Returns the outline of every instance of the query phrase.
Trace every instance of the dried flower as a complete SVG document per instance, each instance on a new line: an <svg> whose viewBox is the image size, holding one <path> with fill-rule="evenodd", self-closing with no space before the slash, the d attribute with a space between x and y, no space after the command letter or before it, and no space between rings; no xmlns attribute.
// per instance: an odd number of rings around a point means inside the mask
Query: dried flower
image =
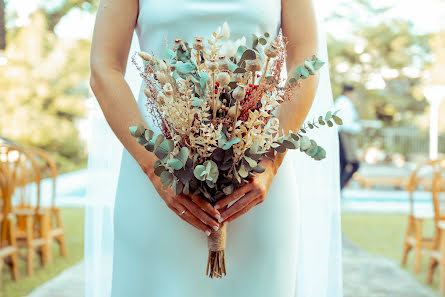
<svg viewBox="0 0 445 297"><path fill-rule="evenodd" d="M146 97L150 98L152 94L151 95L151 91L147 88L144 88L143 91L146 96Z"/></svg>
<svg viewBox="0 0 445 297"><path fill-rule="evenodd" d="M160 71L165 72L166 72L168 68L166 62L165 64L164 60L159 60L158 64Z"/></svg>
<svg viewBox="0 0 445 297"><path fill-rule="evenodd" d="M219 59L218 63L219 65L219 70L222 71L229 71L229 64L225 56L220 56Z"/></svg>
<svg viewBox="0 0 445 297"><path fill-rule="evenodd" d="M163 90L166 96L172 96L173 94L173 89L170 83L167 82L163 87Z"/></svg>
<svg viewBox="0 0 445 297"><path fill-rule="evenodd" d="M224 22L223 26L222 27L222 31L221 33L224 38L224 39L228 40L230 37L230 30L229 26L227 22Z"/></svg>
<svg viewBox="0 0 445 297"><path fill-rule="evenodd" d="M247 60L246 63L246 70L252 72L256 72L261 70L261 64L259 60L257 59L253 59L255 60Z"/></svg>
<svg viewBox="0 0 445 297"><path fill-rule="evenodd" d="M267 57L272 58L276 57L278 54L278 43L274 41L271 41L270 44L269 44L265 47L264 52Z"/></svg>
<svg viewBox="0 0 445 297"><path fill-rule="evenodd" d="M173 51L176 51L181 48L181 50L185 51L185 44L184 46L183 42L181 38L178 38L174 39L174 44Z"/></svg>
<svg viewBox="0 0 445 297"><path fill-rule="evenodd" d="M157 73L156 71L156 78L162 86L168 81L167 76L164 72L162 72L158 71Z"/></svg>
<svg viewBox="0 0 445 297"><path fill-rule="evenodd" d="M214 71L217 69L218 69L218 63L213 59L208 60L210 61L206 61L206 64L209 70L213 72Z"/></svg>
<svg viewBox="0 0 445 297"><path fill-rule="evenodd" d="M240 84L235 88L235 89L232 94L233 98L238 101L240 101L244 99L246 92L245 87Z"/></svg>
<svg viewBox="0 0 445 297"><path fill-rule="evenodd" d="M230 81L230 75L226 72L219 72L216 79L218 83L220 83L221 86L227 85Z"/></svg>
<svg viewBox="0 0 445 297"><path fill-rule="evenodd" d="M237 110L237 105L231 106L228 111L228 116L233 119L237 118L238 116L239 118L240 113L239 102L238 104L238 108Z"/></svg>
<svg viewBox="0 0 445 297"><path fill-rule="evenodd" d="M138 52L138 55L144 60L148 62L152 62L153 61L153 57L149 54L145 52Z"/></svg>
<svg viewBox="0 0 445 297"><path fill-rule="evenodd" d="M193 44L193 48L198 51L203 50L205 46L203 42L203 37L194 37L195 40Z"/></svg>

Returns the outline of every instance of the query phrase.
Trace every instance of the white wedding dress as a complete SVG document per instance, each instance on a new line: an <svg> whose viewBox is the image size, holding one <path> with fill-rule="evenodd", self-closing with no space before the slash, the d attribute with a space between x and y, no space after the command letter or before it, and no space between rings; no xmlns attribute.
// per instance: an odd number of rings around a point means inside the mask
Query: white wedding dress
<svg viewBox="0 0 445 297"><path fill-rule="evenodd" d="M338 158L336 129L325 129L313 136L328 150L329 158L317 163L301 152L289 151L272 184L265 202L228 225L226 254L227 276L222 279L209 279L205 274L207 258L207 236L183 221L167 207L137 163L127 151L123 149L114 205L95 196L106 195L97 188L99 184L105 192L112 184L109 170L92 177L88 193L91 204L87 207L86 262L86 297L93 297L182 297L342 297L338 200ZM267 32L276 37L281 23L281 0L161 0L140 0L136 31L141 49L162 56L167 39L170 45L175 37L192 42L194 36L209 36L225 21L229 24L231 40ZM311 115L323 114L332 107L332 97L326 68L321 80L324 89L319 88ZM139 91L138 104L150 127L158 132L145 108L145 96ZM90 156L90 169L95 164ZM109 231L114 223L114 234ZM114 208L114 221L110 215ZM111 293L110 280L112 270Z"/></svg>

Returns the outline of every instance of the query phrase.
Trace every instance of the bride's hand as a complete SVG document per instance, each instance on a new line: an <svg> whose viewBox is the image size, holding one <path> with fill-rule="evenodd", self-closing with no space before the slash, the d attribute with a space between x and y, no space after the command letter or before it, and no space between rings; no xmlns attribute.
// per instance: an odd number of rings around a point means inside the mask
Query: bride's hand
<svg viewBox="0 0 445 297"><path fill-rule="evenodd" d="M250 182L237 189L233 193L218 201L215 206L216 209L223 209L232 202L238 199L235 203L221 212L221 218L220 222L224 223L232 221L246 213L255 206L265 201L265 199L275 174L274 166L271 160L266 159L260 162L261 166L267 169L263 172L250 179Z"/></svg>
<svg viewBox="0 0 445 297"><path fill-rule="evenodd" d="M209 235L214 231L216 231L221 227L217 220L220 219L220 214L211 204L201 197L197 195L190 197L183 194L175 195L170 188L163 189L160 179L154 174L152 165L150 166L142 166L143 170L149 178L157 191L168 207L186 222Z"/></svg>

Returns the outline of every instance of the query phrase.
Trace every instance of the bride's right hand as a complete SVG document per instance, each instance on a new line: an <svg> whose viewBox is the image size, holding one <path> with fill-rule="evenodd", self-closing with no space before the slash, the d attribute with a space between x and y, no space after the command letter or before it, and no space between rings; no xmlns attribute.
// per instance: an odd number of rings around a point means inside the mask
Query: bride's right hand
<svg viewBox="0 0 445 297"><path fill-rule="evenodd" d="M175 195L170 187L164 190L159 177L154 174L153 166L147 165L149 166L142 166L142 169L149 178L157 191L168 207L182 219L191 225L204 232L209 236L214 231L218 231L221 225L217 222L221 217L219 211L214 208L208 201L197 195L190 197L183 194Z"/></svg>

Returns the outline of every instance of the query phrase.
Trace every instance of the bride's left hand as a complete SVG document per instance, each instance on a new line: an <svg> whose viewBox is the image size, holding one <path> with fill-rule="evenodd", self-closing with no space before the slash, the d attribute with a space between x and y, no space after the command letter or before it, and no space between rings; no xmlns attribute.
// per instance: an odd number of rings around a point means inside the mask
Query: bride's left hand
<svg viewBox="0 0 445 297"><path fill-rule="evenodd" d="M220 222L230 222L241 216L260 203L264 202L273 179L275 175L275 171L273 167L274 166L272 161L268 159L264 159L258 164L267 169L264 172L253 177L249 181L249 182L237 189L231 194L218 201L215 205L216 210L223 210L228 205L239 198L235 203L221 212L221 218Z"/></svg>

